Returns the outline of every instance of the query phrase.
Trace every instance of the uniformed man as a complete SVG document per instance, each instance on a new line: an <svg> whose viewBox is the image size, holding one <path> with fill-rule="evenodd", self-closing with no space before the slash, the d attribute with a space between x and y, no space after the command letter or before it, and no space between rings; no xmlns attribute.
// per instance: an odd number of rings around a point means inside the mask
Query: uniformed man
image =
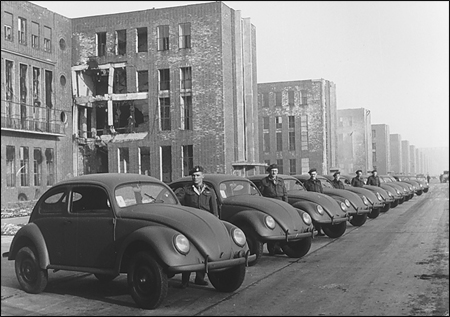
<svg viewBox="0 0 450 317"><path fill-rule="evenodd" d="M277 164L272 164L265 170L270 174L264 178L262 180L259 188L263 196L277 199L282 200L288 202L287 190L284 182L282 178L278 177L278 168Z"/></svg>
<svg viewBox="0 0 450 317"><path fill-rule="evenodd" d="M381 185L381 183L378 174L377 176L377 171L375 168L372 172L372 175L368 177L367 181L367 185L371 185L380 187Z"/></svg>
<svg viewBox="0 0 450 317"><path fill-rule="evenodd" d="M203 181L204 177L204 169L200 166L195 166L190 172L189 174L192 178L192 184L187 185L175 191L176 194L182 205L201 209L211 213L219 218L216 196L213 190L206 185ZM196 272L195 284L200 285L208 285L208 283L205 279L205 273L201 271ZM182 281L181 288L185 288L188 286L191 272L182 273Z"/></svg>
<svg viewBox="0 0 450 317"><path fill-rule="evenodd" d="M351 181L351 186L356 187L363 187L365 185L363 180L361 176L362 176L362 170L358 170L356 171L356 175Z"/></svg>
<svg viewBox="0 0 450 317"><path fill-rule="evenodd" d="M313 168L309 170L310 178L304 182L304 187L309 191L323 193L323 188L321 182L317 178L317 169ZM319 223L315 223L315 227L318 232L317 236L324 236L324 232L323 234L321 230L321 226Z"/></svg>
<svg viewBox="0 0 450 317"><path fill-rule="evenodd" d="M337 171L333 174L334 179L331 181L334 188L339 189L345 189L345 188L344 184L340 181L340 173L341 172Z"/></svg>

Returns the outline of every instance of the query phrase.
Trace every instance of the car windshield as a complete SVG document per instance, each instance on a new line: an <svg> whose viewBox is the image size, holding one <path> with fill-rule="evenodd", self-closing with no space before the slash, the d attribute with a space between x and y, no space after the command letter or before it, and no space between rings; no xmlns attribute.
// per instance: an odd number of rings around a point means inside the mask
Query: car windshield
<svg viewBox="0 0 450 317"><path fill-rule="evenodd" d="M306 190L300 182L300 181L293 179L284 179L284 181L287 191L294 190L306 191Z"/></svg>
<svg viewBox="0 0 450 317"><path fill-rule="evenodd" d="M126 207L134 205L143 204L159 203L168 204L177 204L177 200L171 190L161 184L155 183L147 183L137 182L135 183L128 183L120 186L116 188L115 193L115 197L117 204L121 207Z"/></svg>
<svg viewBox="0 0 450 317"><path fill-rule="evenodd" d="M320 178L319 180L320 180L323 187L330 188L334 188L334 187L329 180L324 178Z"/></svg>
<svg viewBox="0 0 450 317"><path fill-rule="evenodd" d="M222 198L226 198L235 196L250 195L260 195L259 191L258 190L253 183L245 181L235 180L231 181L225 181L221 183L220 184L219 188L220 190L220 194Z"/></svg>

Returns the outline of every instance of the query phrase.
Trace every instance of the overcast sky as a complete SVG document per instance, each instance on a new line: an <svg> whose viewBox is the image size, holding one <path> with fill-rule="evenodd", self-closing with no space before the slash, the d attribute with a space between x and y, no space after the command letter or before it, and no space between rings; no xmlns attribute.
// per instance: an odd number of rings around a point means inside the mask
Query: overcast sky
<svg viewBox="0 0 450 317"><path fill-rule="evenodd" d="M250 1L222 1L234 10L241 10L241 17L248 17L256 29L257 43L257 73L258 83L322 78L336 83L337 109L364 108L371 110L372 124L388 124L391 134L398 134L417 148L449 147L449 1L356 2ZM30 1L69 18L116 13L208 2L203 1Z"/></svg>

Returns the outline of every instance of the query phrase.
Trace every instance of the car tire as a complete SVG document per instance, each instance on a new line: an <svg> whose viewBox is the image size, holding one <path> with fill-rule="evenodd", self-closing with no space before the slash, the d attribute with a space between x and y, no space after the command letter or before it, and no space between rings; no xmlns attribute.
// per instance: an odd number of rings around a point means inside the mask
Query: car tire
<svg viewBox="0 0 450 317"><path fill-rule="evenodd" d="M247 226L242 226L242 229L246 237L247 242L250 250L250 255L256 254L256 258L253 262L249 262L248 264L249 266L253 266L258 262L261 257L263 253L263 248L264 244L260 241L254 229L251 228Z"/></svg>
<svg viewBox="0 0 450 317"><path fill-rule="evenodd" d="M48 281L48 273L46 269L41 269L39 264L39 260L37 254L33 248L25 246L20 249L17 254L15 260L15 270L16 276L21 286L25 292L34 294L38 294L42 292L47 285Z"/></svg>
<svg viewBox="0 0 450 317"><path fill-rule="evenodd" d="M389 207L393 208L397 207L399 204L399 200L397 199L389 205L391 206Z"/></svg>
<svg viewBox="0 0 450 317"><path fill-rule="evenodd" d="M391 208L390 203L389 204L385 204L385 205L381 210L381 212L386 212Z"/></svg>
<svg viewBox="0 0 450 317"><path fill-rule="evenodd" d="M380 213L380 208L376 208L372 209L368 215L369 218L374 219L378 217Z"/></svg>
<svg viewBox="0 0 450 317"><path fill-rule="evenodd" d="M367 220L368 214L366 213L361 215L356 215L352 216L351 220L349 221L353 226L357 226L358 227L363 225Z"/></svg>
<svg viewBox="0 0 450 317"><path fill-rule="evenodd" d="M95 273L94 276L102 283L107 283L115 279L118 275L108 274Z"/></svg>
<svg viewBox="0 0 450 317"><path fill-rule="evenodd" d="M234 266L226 270L213 272L209 272L208 275L209 280L216 290L223 292L232 292L238 289L242 284L245 278L246 270L245 263L240 265Z"/></svg>
<svg viewBox="0 0 450 317"><path fill-rule="evenodd" d="M345 233L346 229L346 226L347 222L345 221L338 224L332 225L330 224L322 225L322 229L323 231L328 237L333 238L337 238L341 236Z"/></svg>
<svg viewBox="0 0 450 317"><path fill-rule="evenodd" d="M282 248L283 251L288 257L293 258L300 258L306 255L309 251L311 247L312 242L312 238L308 237L300 240L299 241L289 242L283 245Z"/></svg>
<svg viewBox="0 0 450 317"><path fill-rule="evenodd" d="M168 277L164 272L162 266L156 261L152 255L147 252L138 252L131 259L127 275L127 279L129 291L132 297L138 306L145 309L155 309L163 302L167 295L168 291Z"/></svg>
<svg viewBox="0 0 450 317"><path fill-rule="evenodd" d="M415 194L418 196L422 195L423 191L419 191Z"/></svg>

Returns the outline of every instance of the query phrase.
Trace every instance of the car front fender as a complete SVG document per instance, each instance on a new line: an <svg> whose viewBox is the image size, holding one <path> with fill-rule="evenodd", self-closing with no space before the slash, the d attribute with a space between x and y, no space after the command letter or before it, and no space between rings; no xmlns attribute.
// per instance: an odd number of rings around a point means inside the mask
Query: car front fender
<svg viewBox="0 0 450 317"><path fill-rule="evenodd" d="M294 207L300 209L308 213L314 221L318 222L322 222L326 219L327 221L331 220L330 216L323 206L324 211L324 215L320 215L317 211L316 207L318 204L307 201L298 201L295 203L291 205Z"/></svg>
<svg viewBox="0 0 450 317"><path fill-rule="evenodd" d="M40 267L45 270L50 264L50 260L45 240L38 226L34 223L29 223L17 231L14 237L11 244L9 252L7 254L8 260L15 260L17 253L22 247L27 246L34 246L38 254Z"/></svg>
<svg viewBox="0 0 450 317"><path fill-rule="evenodd" d="M265 224L264 217L269 215L263 212L256 210L241 210L230 218L226 220L241 228L243 226L247 226L251 228L261 237L265 237L270 236L275 234L277 235L281 235L285 234L285 232L278 223L276 218L274 218L276 224L273 230L269 229Z"/></svg>

